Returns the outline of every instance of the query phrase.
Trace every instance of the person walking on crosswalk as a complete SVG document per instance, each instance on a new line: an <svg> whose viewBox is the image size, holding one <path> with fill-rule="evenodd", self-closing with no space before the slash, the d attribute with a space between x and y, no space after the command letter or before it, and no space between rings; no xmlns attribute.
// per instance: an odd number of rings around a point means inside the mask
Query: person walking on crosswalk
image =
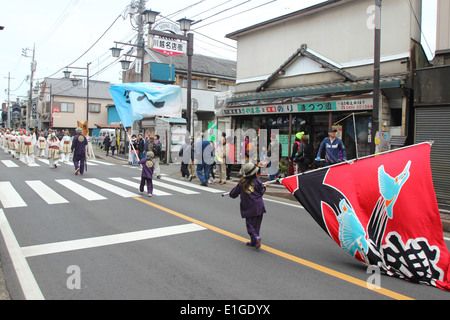
<svg viewBox="0 0 450 320"><path fill-rule="evenodd" d="M57 168L57 163L60 158L60 140L57 138L55 133L52 133L47 142L48 152L47 150L47 155L49 162L50 168Z"/></svg>
<svg viewBox="0 0 450 320"><path fill-rule="evenodd" d="M73 155L73 161L75 168L75 175L81 174L85 173L84 172L86 161L86 147L88 143L86 137L82 134L82 130L79 126L76 130L76 134L73 139L71 148Z"/></svg>
<svg viewBox="0 0 450 320"><path fill-rule="evenodd" d="M142 168L141 181L139 189L139 193L143 194L145 184L147 184L147 187L148 197L151 197L153 193L153 182L152 180L155 167L153 160L154 158L154 152L151 151L147 152L146 157L142 159L138 162L141 166Z"/></svg>

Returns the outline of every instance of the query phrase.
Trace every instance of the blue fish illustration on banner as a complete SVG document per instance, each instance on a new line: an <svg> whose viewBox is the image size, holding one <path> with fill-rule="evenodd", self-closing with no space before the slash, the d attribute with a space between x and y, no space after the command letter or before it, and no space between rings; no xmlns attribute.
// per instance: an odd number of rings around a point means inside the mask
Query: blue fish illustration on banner
<svg viewBox="0 0 450 320"><path fill-rule="evenodd" d="M141 83L127 83L110 86L110 92L116 107L116 109L124 127L131 127L135 121L140 120L147 116L162 116L176 118L181 118L182 107L181 86L158 84L160 83L145 82Z"/></svg>
<svg viewBox="0 0 450 320"><path fill-rule="evenodd" d="M431 144L423 143L372 157L368 157L350 162L332 166L283 179L282 183L297 199L326 233L346 252L356 259L368 265L378 266L385 274L409 280L413 282L427 284L450 292L450 255L443 237L443 229L433 185L430 163Z"/></svg>

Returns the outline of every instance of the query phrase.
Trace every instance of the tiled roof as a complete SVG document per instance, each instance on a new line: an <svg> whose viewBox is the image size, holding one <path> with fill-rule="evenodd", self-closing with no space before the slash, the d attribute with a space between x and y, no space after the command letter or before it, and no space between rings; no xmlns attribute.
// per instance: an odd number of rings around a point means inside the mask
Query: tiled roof
<svg viewBox="0 0 450 320"><path fill-rule="evenodd" d="M81 81L77 86L73 86L71 79L62 78L58 79L52 78L45 78L46 88L52 86L52 95L55 96L80 97L78 98L86 97L87 89L82 86ZM90 80L89 83L89 97L95 99L107 99L112 100L112 98L109 89L111 83L102 81Z"/></svg>

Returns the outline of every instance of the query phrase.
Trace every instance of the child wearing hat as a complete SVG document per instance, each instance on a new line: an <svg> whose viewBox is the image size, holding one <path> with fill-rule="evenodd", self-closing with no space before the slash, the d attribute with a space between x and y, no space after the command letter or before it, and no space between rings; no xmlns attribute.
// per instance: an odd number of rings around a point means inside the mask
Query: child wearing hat
<svg viewBox="0 0 450 320"><path fill-rule="evenodd" d="M154 152L150 151L146 153L146 158L141 159L138 163L142 165L142 169L141 180L139 191L143 195L145 183L147 186L148 197L151 197L153 193L153 185L152 180L154 169L154 163L152 159L154 158Z"/></svg>
<svg viewBox="0 0 450 320"><path fill-rule="evenodd" d="M245 219L247 231L250 236L251 241L247 242L247 246L251 246L259 249L261 245L260 231L263 215L266 211L262 197L263 197L269 182L263 183L258 179L256 175L259 169L259 168L252 163L248 163L243 166L243 176L237 185L233 188L229 194L232 199L237 198L240 194L240 207L241 217Z"/></svg>

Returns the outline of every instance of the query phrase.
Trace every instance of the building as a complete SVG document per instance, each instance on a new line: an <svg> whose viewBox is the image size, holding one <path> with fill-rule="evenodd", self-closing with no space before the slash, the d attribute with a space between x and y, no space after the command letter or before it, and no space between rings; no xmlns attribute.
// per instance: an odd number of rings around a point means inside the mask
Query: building
<svg viewBox="0 0 450 320"><path fill-rule="evenodd" d="M296 132L303 131L310 135L310 142L316 151L329 127L335 127L345 143L349 159L369 154L371 142L374 77L374 24L375 6L372 0L331 0L230 33L226 37L236 40L238 48L236 91L229 100L223 114L232 117L232 128L279 130L279 139L283 146L283 156L289 156ZM421 0L393 0L382 2L380 104L378 117L380 126L376 129L380 138L379 149L390 149L389 141L392 136L402 136L412 140L413 127L410 117L413 101L412 87L413 77L412 70L427 65L428 61L420 43L421 32L415 17L421 15Z"/></svg>
<svg viewBox="0 0 450 320"><path fill-rule="evenodd" d="M73 134L79 122L85 122L87 119L91 135L94 128L101 127L108 124L108 108L115 105L109 91L110 83L108 82L89 80L89 109L87 109L87 87L80 82L77 86L73 85L72 79L64 78L59 79L51 78L46 78L43 82L39 84L39 100L37 108L38 118L38 129L43 130L51 128L58 130L62 130L69 129Z"/></svg>
<svg viewBox="0 0 450 320"><path fill-rule="evenodd" d="M447 87L450 82L450 1L446 0L438 0L437 35L437 42L435 57L433 61L433 66L426 68L419 68L415 70L415 96L414 100L415 122L415 128L414 137L416 143L427 141L434 141L431 154L431 166L433 174L433 181L438 202L441 208L450 209L450 190L449 186L450 182L450 157L449 159L450 142L446 136L450 122L450 92Z"/></svg>

